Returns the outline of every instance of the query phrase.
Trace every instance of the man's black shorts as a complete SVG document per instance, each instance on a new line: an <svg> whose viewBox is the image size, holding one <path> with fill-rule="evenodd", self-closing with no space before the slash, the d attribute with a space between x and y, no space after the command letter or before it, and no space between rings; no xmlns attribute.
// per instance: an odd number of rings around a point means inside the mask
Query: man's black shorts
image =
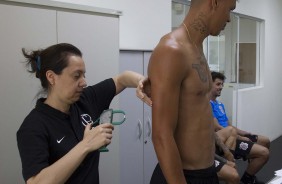
<svg viewBox="0 0 282 184"><path fill-rule="evenodd" d="M219 183L216 172L215 165L213 165L210 167L205 169L195 170L183 170L187 183L188 184L217 184ZM167 183L162 172L159 164L158 163L155 169L151 178L150 184L167 184Z"/></svg>

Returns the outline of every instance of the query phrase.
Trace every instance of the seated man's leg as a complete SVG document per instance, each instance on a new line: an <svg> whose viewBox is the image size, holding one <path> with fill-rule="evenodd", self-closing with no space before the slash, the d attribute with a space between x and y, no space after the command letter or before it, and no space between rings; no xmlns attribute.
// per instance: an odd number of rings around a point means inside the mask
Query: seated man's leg
<svg viewBox="0 0 282 184"><path fill-rule="evenodd" d="M246 170L244 174L241 179L241 182L245 184L251 184L256 183L255 179L255 175L265 164L268 160L269 156L269 150L265 147L258 144L255 144L251 142L247 141L243 141L237 140L236 148L234 157L241 157L250 159L250 161Z"/></svg>
<svg viewBox="0 0 282 184"><path fill-rule="evenodd" d="M251 159L249 164L246 170L246 172L250 174L251 175L255 175L265 164L268 161L269 157L269 151L266 147L256 144L254 144L250 151L249 155L246 157Z"/></svg>
<svg viewBox="0 0 282 184"><path fill-rule="evenodd" d="M258 135L258 138L256 143L261 145L269 149L270 147L270 139L267 137L260 135Z"/></svg>
<svg viewBox="0 0 282 184"><path fill-rule="evenodd" d="M217 159L215 159L215 165L217 173L218 179L224 181L228 184L238 184L240 181L240 177L235 167L235 162L234 165L229 164L232 162L227 161L227 163L224 163Z"/></svg>

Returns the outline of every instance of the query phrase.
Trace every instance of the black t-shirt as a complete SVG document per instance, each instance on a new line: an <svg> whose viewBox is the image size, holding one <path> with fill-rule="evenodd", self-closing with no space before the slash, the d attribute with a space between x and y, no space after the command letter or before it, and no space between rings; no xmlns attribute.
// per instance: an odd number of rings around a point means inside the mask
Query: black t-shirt
<svg viewBox="0 0 282 184"><path fill-rule="evenodd" d="M112 79L107 79L93 86L85 88L79 100L75 103L71 105L69 115L51 107L44 103L44 99L39 99L35 107L24 120L17 133L17 137L18 147L22 162L22 168L23 176L26 182L31 177L37 175L41 170L55 162L66 154L83 139L84 130L86 124L96 120L104 110L108 109L111 102L116 92L115 84ZM71 176L66 183L82 184L91 183L99 184L99 175L98 171L99 157L100 156L99 151L95 151L88 154L84 160Z"/></svg>

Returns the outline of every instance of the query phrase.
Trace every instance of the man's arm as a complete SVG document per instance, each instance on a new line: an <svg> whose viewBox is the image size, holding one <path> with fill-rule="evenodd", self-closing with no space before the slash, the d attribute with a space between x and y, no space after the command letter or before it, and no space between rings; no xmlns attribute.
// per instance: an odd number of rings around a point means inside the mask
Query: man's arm
<svg viewBox="0 0 282 184"><path fill-rule="evenodd" d="M244 141L248 141L252 142L248 137L240 136L242 135L237 135L237 139L240 140Z"/></svg>
<svg viewBox="0 0 282 184"><path fill-rule="evenodd" d="M235 128L236 128L238 135L242 136L249 135L252 133L239 129L238 128L233 126ZM231 124L230 126L232 126Z"/></svg>
<svg viewBox="0 0 282 184"><path fill-rule="evenodd" d="M231 153L229 149L223 142L219 137L215 131L215 141L216 145L217 145L221 148L224 153L224 157L228 160L230 161L234 161L234 157L232 153Z"/></svg>
<svg viewBox="0 0 282 184"><path fill-rule="evenodd" d="M214 117L214 123L215 131L217 131L222 129L225 127L223 127L219 124L217 119Z"/></svg>
<svg viewBox="0 0 282 184"><path fill-rule="evenodd" d="M180 93L181 87L181 83L185 75L183 64L183 57L177 48L166 45L163 45L156 48L151 57L148 70L149 78L151 82L152 98L153 104L152 109L153 131L152 138L155 150L163 173L168 183L187 184L183 173L182 163L178 147L174 139L174 135L177 124Z"/></svg>

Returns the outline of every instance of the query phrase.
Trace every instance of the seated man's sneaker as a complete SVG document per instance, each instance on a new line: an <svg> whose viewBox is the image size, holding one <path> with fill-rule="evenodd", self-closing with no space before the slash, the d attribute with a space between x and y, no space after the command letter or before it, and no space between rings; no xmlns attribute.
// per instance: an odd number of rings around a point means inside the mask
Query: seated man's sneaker
<svg viewBox="0 0 282 184"><path fill-rule="evenodd" d="M257 176L245 176L245 175L241 178L241 182L239 183L244 184L265 184L265 182L260 181L255 177Z"/></svg>
<svg viewBox="0 0 282 184"><path fill-rule="evenodd" d="M255 175L254 178L253 184L265 184L265 182L259 181L256 177Z"/></svg>

